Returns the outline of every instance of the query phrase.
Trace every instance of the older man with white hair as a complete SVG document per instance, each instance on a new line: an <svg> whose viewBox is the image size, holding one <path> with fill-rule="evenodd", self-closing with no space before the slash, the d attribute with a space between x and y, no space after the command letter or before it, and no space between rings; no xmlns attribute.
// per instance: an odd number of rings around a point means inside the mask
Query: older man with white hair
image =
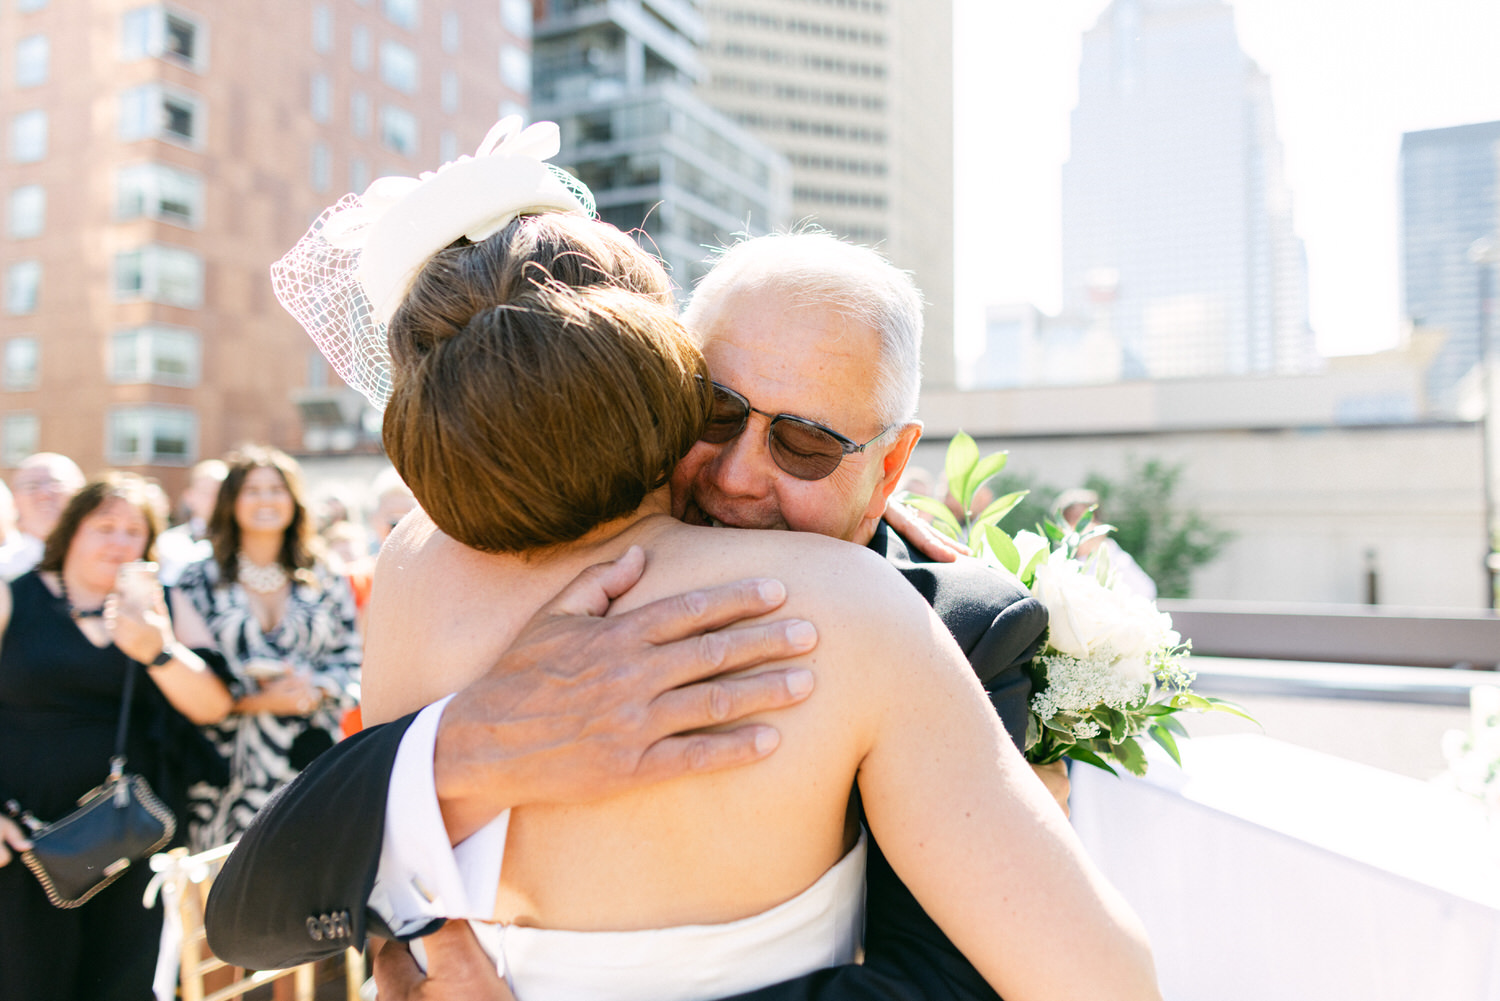
<svg viewBox="0 0 1500 1001"><path fill-rule="evenodd" d="M46 539L56 525L69 499L83 487L86 478L73 460L58 453L42 452L30 455L21 461L10 482L16 513L16 535L0 547L0 576L9 581L32 569L41 559Z"/></svg>
<svg viewBox="0 0 1500 1001"><path fill-rule="evenodd" d="M933 562L912 550L883 518L922 428L915 415L922 327L920 294L907 275L873 252L817 232L750 239L728 249L696 290L683 321L699 335L715 386L710 423L671 478L674 514L690 523L815 532L872 547L887 557L929 600L968 656L1015 740L1024 736L1029 685L1023 669L1046 625L1045 611L1015 580L974 561ZM443 922L433 888L450 884L461 863L440 826L421 839L367 836L352 844L350 830L380 830L379 808L389 803L436 799L442 816L492 817L516 803L581 797L578 764L559 754L545 766L505 740L505 717L514 713L515 671L592 659L583 674L637 663L644 655L632 643L601 651L584 636L604 620L569 619L578 636L566 647L513 651L494 673L455 696L422 743L411 743L410 717L323 757L254 826L217 885L208 920L217 954L248 966L282 965L332 951L362 938L365 927L404 939L429 933ZM923 912L877 851L871 851L866 964L827 971L757 992L759 998L994 997L989 988ZM391 955L377 967L383 998L418 995L409 956ZM770 751L719 744L716 757L700 745L700 760L714 766L745 762ZM423 997L496 997L470 985L455 988L434 979L419 986ZM610 568L615 577L588 602L570 604L599 613L634 570ZM730 617L689 614L663 637L689 636ZM788 702L805 696L804 683L760 695ZM723 719L735 718L748 706L725 691ZM518 772L533 779L523 797L514 790ZM326 830L329 853L306 853ZM772 641L764 651L774 657L793 652ZM360 797L347 794L358 774ZM733 612L758 611L743 602Z"/></svg>

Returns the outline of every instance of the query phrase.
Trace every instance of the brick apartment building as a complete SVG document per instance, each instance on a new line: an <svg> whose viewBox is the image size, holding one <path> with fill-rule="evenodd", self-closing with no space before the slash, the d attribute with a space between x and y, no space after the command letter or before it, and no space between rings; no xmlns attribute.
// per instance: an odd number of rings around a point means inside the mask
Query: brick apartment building
<svg viewBox="0 0 1500 1001"><path fill-rule="evenodd" d="M500 113L524 112L530 88L530 0L257 0L253 3L142 4L139 0L9 0L0 7L0 392L0 464L8 467L33 450L63 451L90 473L111 465L157 476L174 495L191 463L251 440L297 451L375 447L367 416L272 296L267 270L327 204L381 175L416 173L474 148Z"/></svg>

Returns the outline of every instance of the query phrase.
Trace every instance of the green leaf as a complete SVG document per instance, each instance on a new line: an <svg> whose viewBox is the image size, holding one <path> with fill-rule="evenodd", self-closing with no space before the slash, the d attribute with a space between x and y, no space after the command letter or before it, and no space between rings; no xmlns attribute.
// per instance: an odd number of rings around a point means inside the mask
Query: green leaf
<svg viewBox="0 0 1500 1001"><path fill-rule="evenodd" d="M1192 692L1183 691L1174 695L1169 704L1180 709L1190 709L1201 712L1212 710L1212 704L1207 699Z"/></svg>
<svg viewBox="0 0 1500 1001"><path fill-rule="evenodd" d="M1148 763L1144 752L1134 738L1130 738L1118 743L1112 742L1111 750L1115 758L1128 771L1137 776L1145 776L1147 769Z"/></svg>
<svg viewBox="0 0 1500 1001"><path fill-rule="evenodd" d="M1158 719L1157 724L1177 735L1186 738L1190 736L1184 725L1177 719L1173 716L1168 716Z"/></svg>
<svg viewBox="0 0 1500 1001"><path fill-rule="evenodd" d="M1213 697L1202 697L1209 705L1207 711L1225 712L1242 718L1261 727L1258 720L1237 704L1229 701Z"/></svg>
<svg viewBox="0 0 1500 1001"><path fill-rule="evenodd" d="M969 475L969 486L972 493L977 493L987 480L999 474L1004 468L1008 461L1008 451L999 451L980 458Z"/></svg>
<svg viewBox="0 0 1500 1001"><path fill-rule="evenodd" d="M1117 776L1118 772L1100 757L1081 745L1075 745L1066 751L1066 756L1094 766Z"/></svg>
<svg viewBox="0 0 1500 1001"><path fill-rule="evenodd" d="M992 502L977 517L976 522L980 524L997 524L1026 497L1029 491L1023 490L1005 495Z"/></svg>
<svg viewBox="0 0 1500 1001"><path fill-rule="evenodd" d="M932 515L934 519L934 526L956 540L961 537L961 528L947 505L933 498L916 494L905 494L902 499L903 503Z"/></svg>
<svg viewBox="0 0 1500 1001"><path fill-rule="evenodd" d="M1027 725L1024 744L1025 750L1029 751L1038 744L1041 738L1041 728L1035 713L1028 713Z"/></svg>
<svg viewBox="0 0 1500 1001"><path fill-rule="evenodd" d="M1165 727L1158 725L1153 725L1148 731L1157 744L1166 750L1179 767L1181 766L1179 750L1172 733Z"/></svg>
<svg viewBox="0 0 1500 1001"><path fill-rule="evenodd" d="M1173 707L1164 704L1156 703L1154 704L1147 704L1138 710L1143 714L1149 716L1169 716L1176 711Z"/></svg>
<svg viewBox="0 0 1500 1001"><path fill-rule="evenodd" d="M1067 534L1066 530L1052 521L1048 520L1041 526L1046 536L1053 542L1059 542L1063 540Z"/></svg>
<svg viewBox="0 0 1500 1001"><path fill-rule="evenodd" d="M1012 539L1000 529L992 525L983 527L984 540L1001 565L1014 574L1020 570L1020 554Z"/></svg>
<svg viewBox="0 0 1500 1001"><path fill-rule="evenodd" d="M1103 713L1108 722L1108 727L1110 734L1110 740L1112 744L1120 743L1125 740L1127 732L1127 721L1125 716L1118 711L1111 708L1106 708Z"/></svg>
<svg viewBox="0 0 1500 1001"><path fill-rule="evenodd" d="M970 485L970 474L979 460L978 446L968 434L959 431L950 442L945 461L945 473L950 491L958 501L961 510L968 511L973 491Z"/></svg>

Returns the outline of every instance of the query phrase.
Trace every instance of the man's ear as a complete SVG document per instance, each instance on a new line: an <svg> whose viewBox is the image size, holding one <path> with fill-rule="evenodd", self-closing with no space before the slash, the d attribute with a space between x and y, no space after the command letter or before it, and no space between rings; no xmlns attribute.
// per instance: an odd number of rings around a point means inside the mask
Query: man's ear
<svg viewBox="0 0 1500 1001"><path fill-rule="evenodd" d="M866 514L868 519L877 520L883 516L890 497L900 482L915 446L922 436L923 426L920 421L912 420L901 428L895 441L887 450L882 458L881 477L877 488L872 495Z"/></svg>

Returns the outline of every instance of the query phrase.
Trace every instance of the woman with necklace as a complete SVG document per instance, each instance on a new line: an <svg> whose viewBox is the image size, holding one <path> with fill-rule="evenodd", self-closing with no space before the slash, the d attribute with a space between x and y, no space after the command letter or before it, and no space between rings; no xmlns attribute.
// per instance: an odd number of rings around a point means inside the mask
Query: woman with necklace
<svg viewBox="0 0 1500 1001"><path fill-rule="evenodd" d="M215 556L187 567L177 585L207 622L240 685L231 716L209 733L232 764L228 788L197 787L194 791L189 844L199 851L235 840L271 794L338 739L340 714L357 703L360 650L352 596L346 580L322 560L295 461L272 447L249 447L228 458L229 468L207 528Z"/></svg>
<svg viewBox="0 0 1500 1001"><path fill-rule="evenodd" d="M217 765L194 725L221 720L230 709L231 694L192 646L211 648L214 640L194 610L173 594L172 613L155 585L138 591L121 585L121 566L150 557L158 523L146 481L132 474L107 473L86 485L67 505L47 542L39 568L0 588L0 802L12 801L44 822L63 818L109 772L127 672L136 671L126 747L129 771L143 775L166 805L181 818L186 809L186 785ZM136 864L78 908L53 907L39 882L15 856L29 846L19 825L0 814L0 998L117 999L149 999L162 923L162 906L143 907L142 894L153 873L145 864Z"/></svg>

